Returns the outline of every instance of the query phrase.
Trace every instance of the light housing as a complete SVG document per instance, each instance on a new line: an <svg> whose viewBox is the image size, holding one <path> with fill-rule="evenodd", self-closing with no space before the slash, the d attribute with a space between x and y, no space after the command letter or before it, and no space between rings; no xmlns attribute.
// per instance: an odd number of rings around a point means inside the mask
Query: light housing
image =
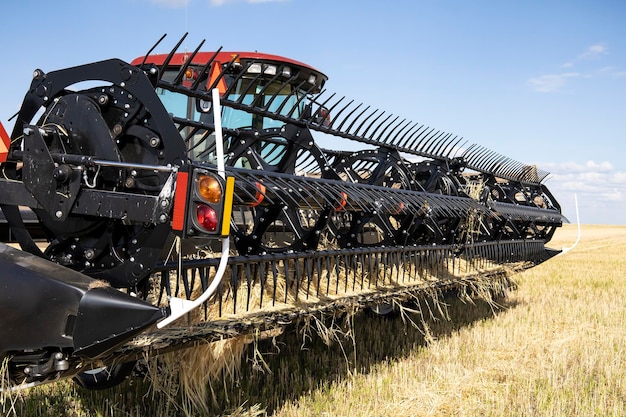
<svg viewBox="0 0 626 417"><path fill-rule="evenodd" d="M195 167L191 176L186 225L185 236L228 236L230 232L230 219L232 212L234 185L234 177L223 178L214 171L208 169Z"/></svg>

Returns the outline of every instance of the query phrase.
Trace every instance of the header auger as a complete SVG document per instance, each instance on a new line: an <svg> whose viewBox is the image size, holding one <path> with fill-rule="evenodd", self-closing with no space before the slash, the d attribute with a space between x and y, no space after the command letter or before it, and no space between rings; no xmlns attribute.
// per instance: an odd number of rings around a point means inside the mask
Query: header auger
<svg viewBox="0 0 626 417"><path fill-rule="evenodd" d="M114 384L111 371L96 378L90 368L115 367L137 360L143 351L153 354L184 347L196 341L270 328L306 315L337 310L345 306L381 306L428 291L460 287L474 280L495 279L544 261L558 252L544 246L566 218L543 182L548 173L513 160L459 138L325 92L326 75L296 60L259 53L200 52L202 44L191 53L177 51L185 37L166 55L150 54L129 63L114 59L47 73L37 70L16 119L12 135L3 140L8 149L2 163L0 204L9 230L5 240L19 243L21 251L1 244L0 358L7 366L9 387L31 386L72 377L93 388ZM363 150L326 149L318 145L320 137L336 138L336 143L360 144ZM99 86L80 89L85 81Z"/></svg>

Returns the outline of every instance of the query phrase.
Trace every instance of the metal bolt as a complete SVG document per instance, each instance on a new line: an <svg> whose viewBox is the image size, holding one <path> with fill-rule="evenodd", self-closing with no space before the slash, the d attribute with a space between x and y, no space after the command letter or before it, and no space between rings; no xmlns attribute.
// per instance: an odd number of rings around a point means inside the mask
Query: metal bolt
<svg viewBox="0 0 626 417"><path fill-rule="evenodd" d="M149 141L151 147L156 148L160 143L160 139L158 137L154 137L150 139L150 143Z"/></svg>
<svg viewBox="0 0 626 417"><path fill-rule="evenodd" d="M47 87L43 85L39 85L35 90L36 94L41 97L44 97L47 92Z"/></svg>
<svg viewBox="0 0 626 417"><path fill-rule="evenodd" d="M55 215L58 219L59 218L63 217L63 212L59 210L60 211L56 211Z"/></svg>
<svg viewBox="0 0 626 417"><path fill-rule="evenodd" d="M113 131L114 135L117 136L121 134L123 129L121 125L120 124L116 124L115 126L114 124Z"/></svg>
<svg viewBox="0 0 626 417"><path fill-rule="evenodd" d="M108 96L104 94L103 94L98 97L98 103L101 105L106 105L108 102Z"/></svg>

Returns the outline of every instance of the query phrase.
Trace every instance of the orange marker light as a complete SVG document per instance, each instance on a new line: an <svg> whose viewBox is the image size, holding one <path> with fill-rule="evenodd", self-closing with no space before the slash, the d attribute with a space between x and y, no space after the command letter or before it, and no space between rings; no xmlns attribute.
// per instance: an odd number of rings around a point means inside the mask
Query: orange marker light
<svg viewBox="0 0 626 417"><path fill-rule="evenodd" d="M266 188L262 183L258 182L257 181L255 185L256 187L255 200L247 205L251 207L255 207L261 204L261 203L264 199L265 194L266 192Z"/></svg>
<svg viewBox="0 0 626 417"><path fill-rule="evenodd" d="M338 212L342 211L345 207L347 203L348 196L347 193L343 192L341 192L341 197L339 202L339 206L335 207L335 211Z"/></svg>
<svg viewBox="0 0 626 417"><path fill-rule="evenodd" d="M221 186L219 182L215 177L208 175L200 175L197 180L198 194L204 199L208 202L213 203L217 203L221 200L222 196L222 190Z"/></svg>

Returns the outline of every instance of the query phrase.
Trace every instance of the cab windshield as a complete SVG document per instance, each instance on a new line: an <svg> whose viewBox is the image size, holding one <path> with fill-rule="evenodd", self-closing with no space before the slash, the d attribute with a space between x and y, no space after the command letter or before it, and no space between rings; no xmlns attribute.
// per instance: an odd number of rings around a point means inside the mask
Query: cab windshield
<svg viewBox="0 0 626 417"><path fill-rule="evenodd" d="M290 85L279 82L270 83L270 79L241 77L237 80L235 86L231 88L227 97L229 101L236 101L245 104L253 104L258 107L267 107L268 111L295 118L299 118L308 102L302 98L305 92ZM214 121L212 107L208 102L159 87L155 91L171 116L198 121L212 125ZM259 130L282 127L284 123L271 118L228 107L222 105L222 127L232 129L250 129ZM187 137L187 132L184 128L180 134L188 141L189 157L194 160L214 162L215 156L212 151L214 147L214 133L208 137L203 137L201 132L193 137ZM172 82L177 75L177 71L167 71L162 80ZM226 78L229 88L234 80Z"/></svg>
<svg viewBox="0 0 626 417"><path fill-rule="evenodd" d="M306 104L306 100L301 100L304 91L295 90L290 84L274 83L267 85L268 80L240 78L235 87L230 90L227 100L234 101L240 101L244 104L254 104L259 107L269 106L269 111L296 118L300 116ZM213 124L213 114L210 106L206 106L201 100L179 93L170 91L159 87L156 91L160 99L169 113L173 116ZM222 127L233 129L237 128L242 129L248 128L258 130L282 126L283 122L243 111L222 106ZM169 71L163 77L164 81L173 81L177 71ZM207 111L201 111L205 107Z"/></svg>

